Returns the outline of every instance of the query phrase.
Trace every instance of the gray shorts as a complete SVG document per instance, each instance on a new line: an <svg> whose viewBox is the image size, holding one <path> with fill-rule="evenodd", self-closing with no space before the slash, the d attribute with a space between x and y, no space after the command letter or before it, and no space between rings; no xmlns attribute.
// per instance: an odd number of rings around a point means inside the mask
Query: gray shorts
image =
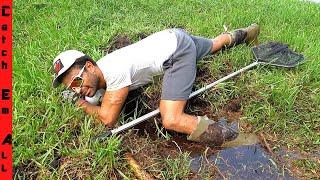
<svg viewBox="0 0 320 180"><path fill-rule="evenodd" d="M195 80L196 74L196 61L202 58L208 54L212 48L212 40L208 39L202 37L194 36L187 34L184 30L180 29L170 29L176 34L177 38L177 48L170 58L163 63L164 73L162 87L162 92L161 99L166 100L187 100L191 93L193 84Z"/></svg>

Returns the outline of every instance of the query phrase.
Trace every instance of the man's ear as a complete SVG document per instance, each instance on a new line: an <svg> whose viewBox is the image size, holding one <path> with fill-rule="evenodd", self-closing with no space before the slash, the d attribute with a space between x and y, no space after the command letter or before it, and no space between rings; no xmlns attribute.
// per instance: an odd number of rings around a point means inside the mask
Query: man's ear
<svg viewBox="0 0 320 180"><path fill-rule="evenodd" d="M91 63L93 62L87 61L85 65L87 70L92 73L95 71L95 66Z"/></svg>

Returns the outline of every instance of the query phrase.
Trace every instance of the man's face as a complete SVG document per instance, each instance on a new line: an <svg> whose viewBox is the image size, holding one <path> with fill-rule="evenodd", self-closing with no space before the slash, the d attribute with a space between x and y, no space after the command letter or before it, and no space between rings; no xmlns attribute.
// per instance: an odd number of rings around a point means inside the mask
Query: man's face
<svg viewBox="0 0 320 180"><path fill-rule="evenodd" d="M67 87L71 90L73 91L78 88L79 90L79 94L83 96L87 96L90 97L94 96L94 95L98 89L99 78L98 77L95 73L94 75L94 70L91 68L95 68L92 64L88 66L86 63L86 67L85 67L83 72L81 74L81 69L83 68L77 68L75 67L71 68L69 72L64 76L62 80L62 84L63 84ZM81 81L82 78L82 83L76 83L72 81ZM68 87L71 83L73 85L70 87ZM80 77L81 78L76 78L76 77ZM75 84L76 86L76 87L74 86Z"/></svg>

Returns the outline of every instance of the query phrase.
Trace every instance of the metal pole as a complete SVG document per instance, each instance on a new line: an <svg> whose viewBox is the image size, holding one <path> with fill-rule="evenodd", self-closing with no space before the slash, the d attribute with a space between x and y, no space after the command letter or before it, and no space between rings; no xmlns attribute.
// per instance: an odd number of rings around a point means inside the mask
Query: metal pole
<svg viewBox="0 0 320 180"><path fill-rule="evenodd" d="M112 130L106 132L95 138L95 140L97 140L101 141L110 136L118 133L125 130L130 128L150 118L155 116L160 113L160 111L158 107L157 109L136 119L125 124L119 127ZM255 62L245 67L226 76L204 87L190 94L189 99L211 88L218 84L235 76L261 63L257 62Z"/></svg>

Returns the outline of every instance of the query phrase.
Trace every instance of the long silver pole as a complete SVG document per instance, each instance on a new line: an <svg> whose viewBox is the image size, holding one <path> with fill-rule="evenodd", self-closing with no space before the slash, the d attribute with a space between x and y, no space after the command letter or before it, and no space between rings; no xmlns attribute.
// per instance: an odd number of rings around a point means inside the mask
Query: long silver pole
<svg viewBox="0 0 320 180"><path fill-rule="evenodd" d="M105 133L96 138L98 140L103 140L107 137L111 135L113 135L128 129L146 120L155 116L160 113L160 111L158 107L157 109L136 119L125 124L119 127ZM231 78L259 64L259 62L255 62L245 67L226 76L204 87L190 94L189 99L211 88L218 84Z"/></svg>
<svg viewBox="0 0 320 180"><path fill-rule="evenodd" d="M243 68L228 75L208 85L196 91L191 93L189 97L189 99L209 89L215 86L220 83L229 79L249 69L250 69L255 66L259 64L259 62L255 62Z"/></svg>

